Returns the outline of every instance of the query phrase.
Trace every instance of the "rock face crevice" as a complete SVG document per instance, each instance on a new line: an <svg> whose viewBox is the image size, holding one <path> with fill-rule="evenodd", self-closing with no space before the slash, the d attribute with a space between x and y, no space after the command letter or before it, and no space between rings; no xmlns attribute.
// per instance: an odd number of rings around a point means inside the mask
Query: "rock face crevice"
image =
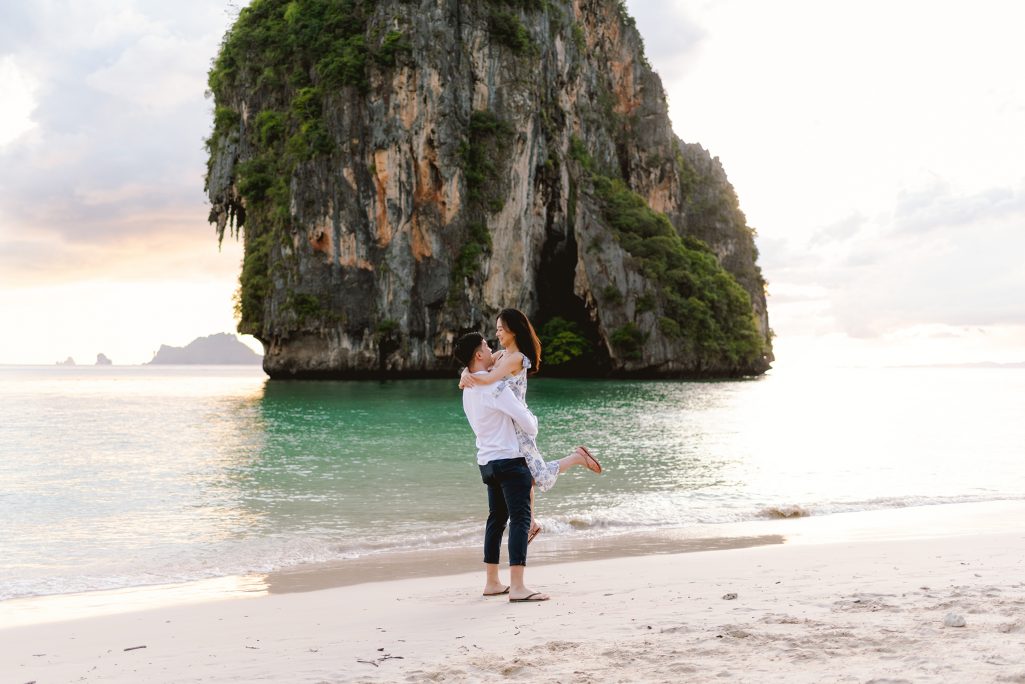
<svg viewBox="0 0 1025 684"><path fill-rule="evenodd" d="M613 0L254 0L229 31L209 77L216 110L207 179L213 224L246 242L238 301L239 330L256 336L265 345L264 369L273 377L337 377L426 376L452 373L451 344L466 330L492 330L496 312L508 306L524 310L543 333L551 373L667 377L730 376L762 373L772 359L764 288L752 232L719 162L698 145L684 143L672 132L661 82L644 59L642 40L621 4Z"/></svg>

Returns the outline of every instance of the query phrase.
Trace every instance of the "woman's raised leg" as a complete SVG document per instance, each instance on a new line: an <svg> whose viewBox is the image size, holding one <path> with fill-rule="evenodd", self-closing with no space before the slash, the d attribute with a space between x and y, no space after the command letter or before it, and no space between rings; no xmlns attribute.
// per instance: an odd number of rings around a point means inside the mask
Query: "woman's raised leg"
<svg viewBox="0 0 1025 684"><path fill-rule="evenodd" d="M583 466L597 474L602 473L602 468L600 464L593 456L587 448L583 446L578 446L572 454L558 461L559 471L560 474L574 466Z"/></svg>

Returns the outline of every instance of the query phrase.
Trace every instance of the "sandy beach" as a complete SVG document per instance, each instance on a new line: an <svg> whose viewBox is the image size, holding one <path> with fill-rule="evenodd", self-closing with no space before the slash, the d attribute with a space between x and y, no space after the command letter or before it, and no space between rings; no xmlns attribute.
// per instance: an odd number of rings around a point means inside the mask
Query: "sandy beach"
<svg viewBox="0 0 1025 684"><path fill-rule="evenodd" d="M528 583L553 595L547 603L520 605L481 596L480 571L355 584L309 591L270 593L241 585L236 592L211 592L188 602L75 619L57 615L0 630L0 678L5 682L103 682L282 681L295 682L536 680L566 682L666 681L1025 682L1025 526L1020 503L991 506L954 506L891 512L884 516L849 515L845 541L828 543L816 531L824 520L775 521L763 528L791 530L794 542L739 548L558 563L540 561L529 568ZM941 536L910 524L919 519L964 518L964 511L982 512L975 533L967 523Z"/></svg>

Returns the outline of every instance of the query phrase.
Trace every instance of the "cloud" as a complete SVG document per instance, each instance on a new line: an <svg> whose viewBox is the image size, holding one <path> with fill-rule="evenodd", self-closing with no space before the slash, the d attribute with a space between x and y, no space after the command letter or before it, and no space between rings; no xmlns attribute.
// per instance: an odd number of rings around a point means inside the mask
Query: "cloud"
<svg viewBox="0 0 1025 684"><path fill-rule="evenodd" d="M899 233L927 233L942 227L971 226L978 222L1017 217L1020 221L1025 218L1025 189L1014 190L1008 187L992 187L976 193L956 195L946 183L937 180L928 187L910 191L903 191L898 195L894 215L894 230Z"/></svg>
<svg viewBox="0 0 1025 684"><path fill-rule="evenodd" d="M759 263L763 269L770 270L777 274L787 271L815 265L819 263L814 253L810 251L804 243L794 238L779 236L769 236L759 235L756 239L756 243L759 250Z"/></svg>
<svg viewBox="0 0 1025 684"><path fill-rule="evenodd" d="M242 254L241 244L227 239L219 249L213 235L189 235L171 223L163 236L144 235L103 244L73 243L51 238L37 237L7 240L0 250L0 289L70 284L87 280L122 281L134 283L172 279L181 282L194 282L215 279L230 284L236 283ZM230 309L230 299L223 304Z"/></svg>
<svg viewBox="0 0 1025 684"><path fill-rule="evenodd" d="M814 247L831 243L844 241L855 235L866 223L867 219L861 212L856 212L847 217L824 227L815 232L809 242L809 246Z"/></svg>
<svg viewBox="0 0 1025 684"><path fill-rule="evenodd" d="M870 241L862 242L831 270L837 278L831 296L834 314L841 328L853 334L872 336L912 325L984 326L1025 324L1025 256L1025 211L1019 208L1020 198L999 187L959 201L923 204L916 214L924 231L904 231L898 210L893 223ZM985 197L1001 198L993 202L978 201Z"/></svg>
<svg viewBox="0 0 1025 684"><path fill-rule="evenodd" d="M175 107L197 100L197 95L205 90L207 64L197 59L183 60L182 56L201 52L209 47L205 38L191 39L173 35L143 36L119 54L115 62L91 73L85 81L99 92L111 95L130 106L153 111Z"/></svg>
<svg viewBox="0 0 1025 684"><path fill-rule="evenodd" d="M4 95L4 104L0 111L0 149L34 128L36 124L32 119L32 114L36 106L35 95L37 84L17 63L11 56L0 58L0 90Z"/></svg>
<svg viewBox="0 0 1025 684"><path fill-rule="evenodd" d="M628 0L627 4L629 12L634 18L644 41L646 57L658 69L664 68L694 54L707 34L704 28L683 7L670 3L654 3L641 0Z"/></svg>
<svg viewBox="0 0 1025 684"><path fill-rule="evenodd" d="M859 269L877 266L884 262L889 252L886 250L874 245L863 245L847 253L840 263L844 267L854 269Z"/></svg>
<svg viewBox="0 0 1025 684"><path fill-rule="evenodd" d="M939 177L914 191L895 191L889 211L881 210L871 215L853 214L813 232L803 243L798 237L759 239L770 290L770 315L775 329L798 335L822 335L836 331L852 339L900 339L900 330L942 325L944 331L1025 325L1025 230L1025 191L1004 185L957 193ZM1017 187L1025 189L1025 178Z"/></svg>
<svg viewBox="0 0 1025 684"><path fill-rule="evenodd" d="M211 235L203 190L205 155L202 143L210 128L210 104L204 97L206 72L229 20L221 8L196 0L171 5L160 2L103 2L84 4L66 0L46 0L36 3L6 3L0 13L0 38L20 67L36 80L34 129L0 150L0 249L24 236L98 245L128 239L167 237L169 229L179 236Z"/></svg>

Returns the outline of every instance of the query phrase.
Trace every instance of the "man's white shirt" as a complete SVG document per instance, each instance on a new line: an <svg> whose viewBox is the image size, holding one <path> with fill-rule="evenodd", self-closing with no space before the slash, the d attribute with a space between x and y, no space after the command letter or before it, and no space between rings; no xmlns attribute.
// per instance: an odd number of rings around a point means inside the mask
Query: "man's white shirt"
<svg viewBox="0 0 1025 684"><path fill-rule="evenodd" d="M477 461L480 465L496 460L520 458L519 445L513 425L513 421L529 436L536 437L538 430L537 419L503 382L498 385L479 385L463 390L463 407L469 422L476 435Z"/></svg>

